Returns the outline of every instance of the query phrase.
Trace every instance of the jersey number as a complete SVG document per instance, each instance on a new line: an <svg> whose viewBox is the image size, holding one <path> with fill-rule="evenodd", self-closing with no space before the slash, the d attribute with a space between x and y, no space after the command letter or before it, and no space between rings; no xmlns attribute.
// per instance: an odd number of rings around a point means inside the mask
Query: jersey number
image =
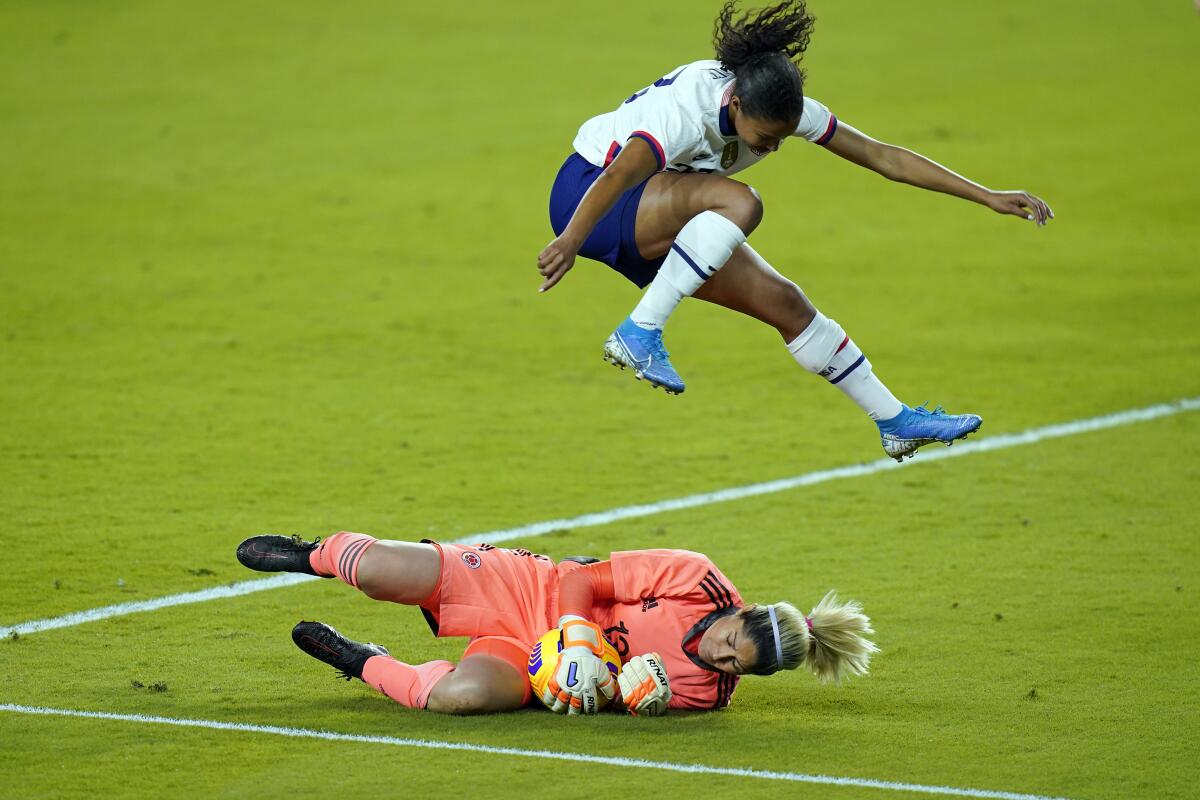
<svg viewBox="0 0 1200 800"><path fill-rule="evenodd" d="M627 104L632 102L647 93L651 88L668 86L673 84L686 67L684 67L672 76L661 78L657 80L650 86L630 96L623 104Z"/></svg>
<svg viewBox="0 0 1200 800"><path fill-rule="evenodd" d="M623 659L626 657L629 651L629 645L627 640L624 635L618 635L630 633L622 621L618 621L617 626L606 628L604 632L605 636L617 651L619 656Z"/></svg>

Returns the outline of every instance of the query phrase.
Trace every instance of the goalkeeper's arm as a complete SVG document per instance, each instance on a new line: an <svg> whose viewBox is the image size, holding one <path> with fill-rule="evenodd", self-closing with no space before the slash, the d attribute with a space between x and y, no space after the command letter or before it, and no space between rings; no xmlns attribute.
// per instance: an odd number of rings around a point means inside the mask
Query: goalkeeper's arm
<svg viewBox="0 0 1200 800"><path fill-rule="evenodd" d="M620 703L633 715L657 716L664 713L671 698L668 677L660 656L654 652L634 657L625 663L617 680L621 691ZM559 610L565 620L569 616L585 618L589 615L595 601L614 599L615 592L611 561L602 561L567 573L560 582Z"/></svg>
<svg viewBox="0 0 1200 800"><path fill-rule="evenodd" d="M616 683L603 660L604 642L602 630L590 618L594 600L613 597L613 582L611 568L608 562L599 562L570 572L562 578L559 589L560 627L562 639L562 648L557 667L546 687L543 700L555 713L590 714L599 710L599 694L610 700L616 692Z"/></svg>

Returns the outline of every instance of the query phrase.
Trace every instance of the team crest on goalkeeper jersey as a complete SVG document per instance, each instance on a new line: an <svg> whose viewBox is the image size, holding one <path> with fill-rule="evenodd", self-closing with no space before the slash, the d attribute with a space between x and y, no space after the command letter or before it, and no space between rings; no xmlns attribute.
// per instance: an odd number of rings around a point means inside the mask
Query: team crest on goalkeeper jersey
<svg viewBox="0 0 1200 800"><path fill-rule="evenodd" d="M461 558L466 566L471 569L479 569L482 564L482 560L480 556L473 552L468 551L462 553Z"/></svg>

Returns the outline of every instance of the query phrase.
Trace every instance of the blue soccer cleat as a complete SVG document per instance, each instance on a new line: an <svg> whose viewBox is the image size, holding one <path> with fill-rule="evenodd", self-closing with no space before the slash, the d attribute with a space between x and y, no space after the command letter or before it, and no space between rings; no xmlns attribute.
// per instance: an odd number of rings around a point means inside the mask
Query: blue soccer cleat
<svg viewBox="0 0 1200 800"><path fill-rule="evenodd" d="M669 355L663 344L661 330L646 330L627 318L605 342L603 358L615 366L632 368L637 379L644 379L656 388L661 386L668 394L680 394L685 390L685 384L670 363Z"/></svg>
<svg viewBox="0 0 1200 800"><path fill-rule="evenodd" d="M900 461L906 456L911 458L919 447L935 442L943 442L948 446L958 439L964 438L979 429L982 423L981 417L974 414L948 415L940 405L931 411L921 405L915 409L904 405L900 414L891 419L878 422L883 448L888 456Z"/></svg>

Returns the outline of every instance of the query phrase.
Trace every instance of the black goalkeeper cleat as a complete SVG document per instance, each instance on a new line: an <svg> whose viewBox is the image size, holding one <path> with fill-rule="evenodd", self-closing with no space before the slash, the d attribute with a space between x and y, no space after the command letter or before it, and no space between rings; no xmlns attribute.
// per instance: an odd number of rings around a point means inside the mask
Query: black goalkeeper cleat
<svg viewBox="0 0 1200 800"><path fill-rule="evenodd" d="M292 637L296 645L307 654L332 666L340 672L339 677L361 679L365 663L369 658L380 655L389 655L387 648L371 643L360 643L346 638L330 626L318 622L302 621L293 628Z"/></svg>
<svg viewBox="0 0 1200 800"><path fill-rule="evenodd" d="M248 538L240 544L237 550L237 557L240 563L253 570L264 572L293 572L313 575L317 574L310 565L309 553L317 547L319 541L308 542L295 535L289 537L280 535L262 535Z"/></svg>

